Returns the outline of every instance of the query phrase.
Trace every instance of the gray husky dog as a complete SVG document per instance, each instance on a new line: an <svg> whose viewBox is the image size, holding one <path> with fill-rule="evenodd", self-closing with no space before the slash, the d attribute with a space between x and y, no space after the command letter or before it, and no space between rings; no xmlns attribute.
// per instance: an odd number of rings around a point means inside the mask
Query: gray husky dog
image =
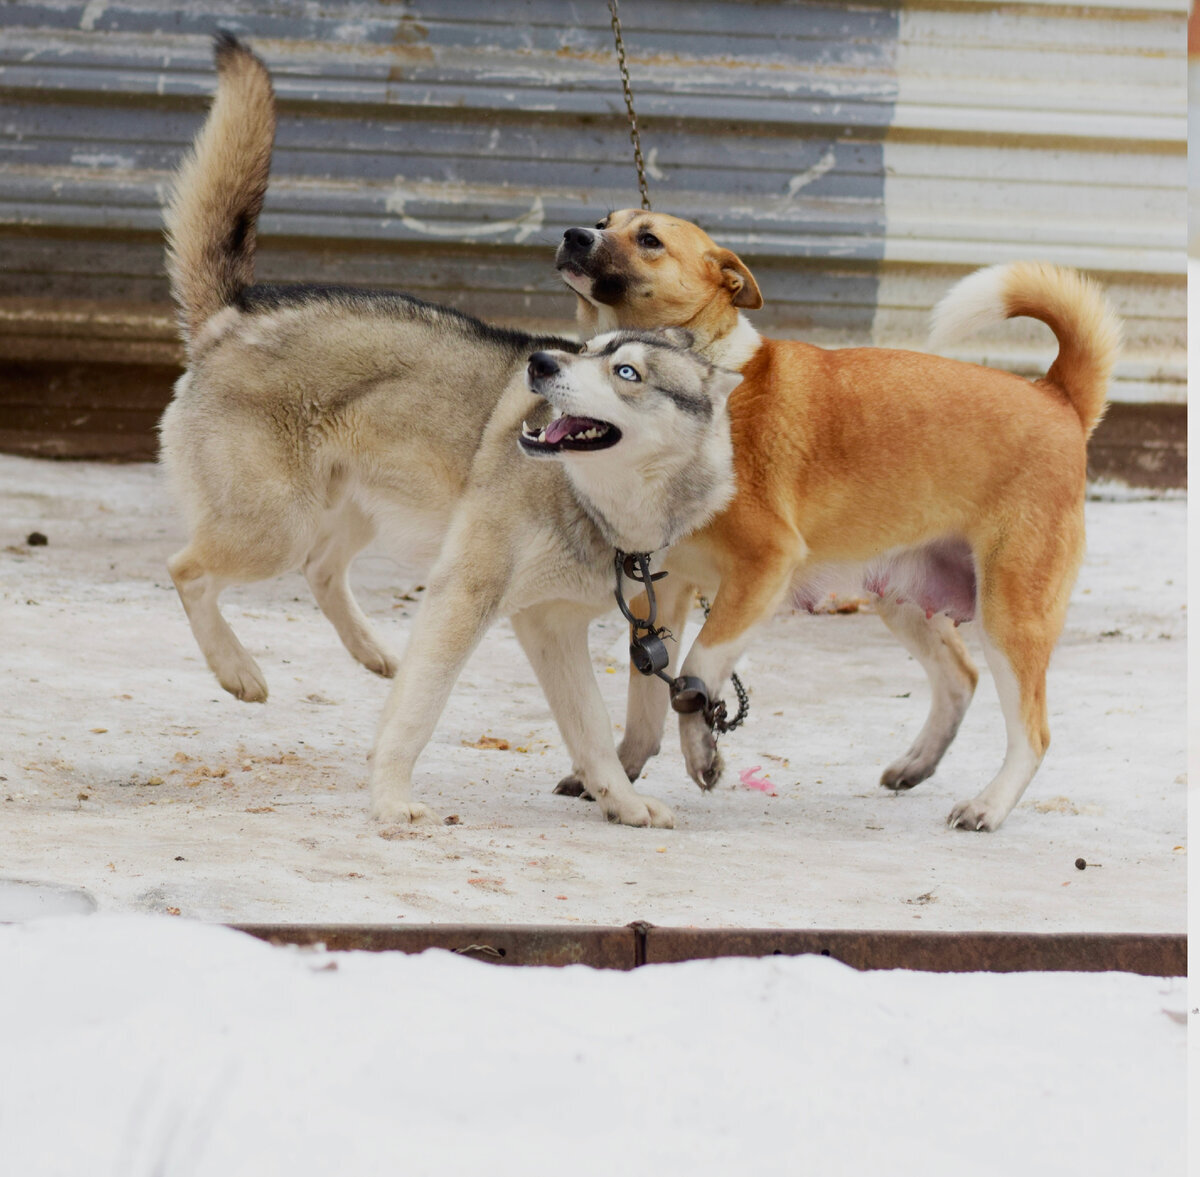
<svg viewBox="0 0 1200 1177"><path fill-rule="evenodd" d="M688 332L611 332L585 345L502 329L404 295L314 286L274 287L253 284L256 225L267 185L275 124L274 92L262 61L224 33L216 42L218 89L211 111L177 177L166 218L169 274L189 363L161 423L162 459L190 526L190 541L168 563L196 640L223 687L244 701L266 700L264 676L217 609L222 588L302 568L318 603L355 659L394 680L371 757L371 811L381 821L413 821L435 816L412 798L412 772L468 656L493 620L507 615L541 682L579 777L610 820L636 825L671 826L670 809L634 791L619 760L587 650L587 624L613 605L614 551L657 552L710 519L732 497L733 479L726 397L741 379L687 350ZM348 587L347 566L378 531L408 566L428 574L428 587L400 663L379 642Z"/></svg>

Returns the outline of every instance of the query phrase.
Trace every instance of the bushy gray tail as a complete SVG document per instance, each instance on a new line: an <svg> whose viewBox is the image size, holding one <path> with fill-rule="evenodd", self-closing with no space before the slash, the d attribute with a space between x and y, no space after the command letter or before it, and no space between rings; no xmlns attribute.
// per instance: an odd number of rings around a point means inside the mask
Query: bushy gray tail
<svg viewBox="0 0 1200 1177"><path fill-rule="evenodd" d="M181 333L190 355L196 334L211 316L232 302L245 287L252 285L257 223L267 187L276 122L274 92L265 65L230 33L222 32L215 37L214 54L219 84L210 113L176 176L165 216L167 243L167 270L172 295L177 305Z"/></svg>

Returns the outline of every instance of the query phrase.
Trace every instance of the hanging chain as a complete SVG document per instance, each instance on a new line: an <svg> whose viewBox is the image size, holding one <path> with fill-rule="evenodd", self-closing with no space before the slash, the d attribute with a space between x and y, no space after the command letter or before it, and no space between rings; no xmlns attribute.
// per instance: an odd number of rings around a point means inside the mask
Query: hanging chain
<svg viewBox="0 0 1200 1177"><path fill-rule="evenodd" d="M629 74L627 67L617 0L608 0L620 74L630 127L630 137L633 148L641 199L641 207L647 211L651 210L651 206L645 172L645 166L635 112Z"/></svg>
<svg viewBox="0 0 1200 1177"><path fill-rule="evenodd" d="M651 553L626 553L617 549L614 554L614 568L616 580L615 596L618 606L631 627L630 657L633 668L645 676L655 675L669 684L671 707L682 714L701 712L710 730L719 735L738 728L747 717L750 707L748 694L736 673L731 675L731 684L738 698L738 711L730 720L724 700L711 701L705 682L698 677L683 675L673 678L665 672L671 657L664 640L674 637L668 629L656 625L657 605L653 584L667 575L666 571L650 573ZM637 617L625 599L622 576L644 586L649 616L644 619ZM699 597L707 620L710 608L706 598Z"/></svg>
<svg viewBox="0 0 1200 1177"><path fill-rule="evenodd" d="M615 556L616 587L615 596L618 606L631 627L630 655L633 666L643 675L657 675L669 684L673 681L663 672L671 659L664 640L674 636L664 627L656 626L657 606L653 583L667 576L666 571L650 573L651 553L628 553L616 549ZM637 617L625 599L622 582L622 575L630 580L643 585L647 599L648 617L644 619Z"/></svg>

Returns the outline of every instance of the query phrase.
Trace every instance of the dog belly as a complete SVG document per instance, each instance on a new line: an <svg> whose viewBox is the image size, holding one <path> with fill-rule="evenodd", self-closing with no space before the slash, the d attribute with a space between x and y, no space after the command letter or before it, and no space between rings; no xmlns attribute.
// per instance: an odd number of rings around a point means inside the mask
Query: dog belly
<svg viewBox="0 0 1200 1177"><path fill-rule="evenodd" d="M888 552L858 568L827 567L804 573L792 588L796 606L812 612L829 593L865 591L898 604L911 603L922 609L928 617L944 613L957 623L970 621L975 617L977 601L977 577L974 556L966 540L948 537L916 548Z"/></svg>
<svg viewBox="0 0 1200 1177"><path fill-rule="evenodd" d="M450 512L421 510L411 505L382 502L376 497L363 504L375 522L383 549L408 575L423 577L427 575L440 554L450 521Z"/></svg>

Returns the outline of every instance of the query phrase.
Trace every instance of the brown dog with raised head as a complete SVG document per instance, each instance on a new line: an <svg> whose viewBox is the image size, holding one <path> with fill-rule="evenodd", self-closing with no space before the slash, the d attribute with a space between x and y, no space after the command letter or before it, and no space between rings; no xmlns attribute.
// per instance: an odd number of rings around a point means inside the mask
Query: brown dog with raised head
<svg viewBox="0 0 1200 1177"><path fill-rule="evenodd" d="M729 401L738 492L729 507L705 528L674 547L660 593L659 618L680 634L697 587L713 598L711 613L681 667L716 699L755 627L791 592L802 604L812 604L834 576L852 569L884 620L926 671L933 691L929 717L911 748L883 772L884 786L906 790L931 775L955 735L978 678L955 626L978 618L986 657L997 686L1007 728L1007 752L1000 771L976 798L955 806L947 819L952 826L991 831L1003 822L1036 772L1049 742L1044 679L1084 549L1086 441L1103 412L1108 379L1119 348L1120 324L1099 289L1074 271L1040 263L1017 263L981 270L958 284L934 311L934 348L1004 317L1031 316L1051 326L1060 350L1047 375L1037 380L933 355L875 348L827 349L761 337L740 312L763 305L756 282L741 260L688 221L637 209L611 213L593 229L570 228L558 249L557 268L579 299L579 320L586 335L619 327L685 326L706 358L744 376ZM659 747L668 698L661 685L633 674L621 762L633 780ZM713 734L701 712L680 715L681 742L689 773L703 789L713 787L723 769Z"/></svg>

